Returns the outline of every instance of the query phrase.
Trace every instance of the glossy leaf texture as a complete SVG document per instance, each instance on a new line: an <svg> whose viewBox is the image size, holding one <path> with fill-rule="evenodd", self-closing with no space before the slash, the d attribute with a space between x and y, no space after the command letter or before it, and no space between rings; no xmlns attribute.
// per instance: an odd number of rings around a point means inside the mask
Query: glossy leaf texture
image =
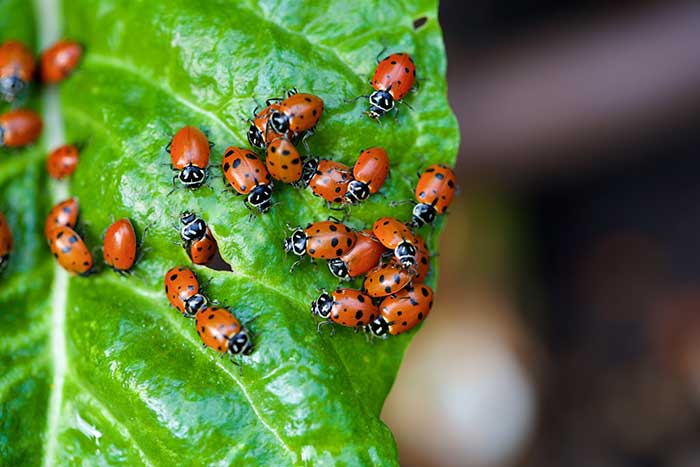
<svg viewBox="0 0 700 467"><path fill-rule="evenodd" d="M249 1L164 2L75 0L58 5L58 19L34 18L46 0L29 9L23 0L0 2L0 40L15 36L36 49L47 20L63 26L60 35L82 42L87 50L77 72L60 86L61 142L84 142L80 163L66 190L81 201L81 226L89 246L100 245L100 235L115 218L130 217L140 235L148 224L145 255L131 276L122 277L107 269L89 277L69 277L55 268L42 234L44 217L63 189L61 182L49 181L43 168L50 137L23 151L0 150L0 203L15 234L16 248L9 268L0 279L0 463L10 465L349 465L399 465L393 434L380 420L380 411L413 333L373 343L349 329L319 336L308 306L322 287L333 288L338 284L322 263L302 265L289 275L292 259L281 248L287 225L303 225L336 214L311 193L276 184L272 211L251 220L241 198L226 190L219 168L223 150L231 145L247 147L245 120L257 103L293 87L322 96L327 106L315 135L308 140L313 154L352 164L363 147L384 146L391 157L391 173L382 192L352 211L348 224L362 229L384 214L409 219L411 205L390 208L389 200L412 199L417 170L433 162L455 163L458 143L457 124L446 101L445 59L435 0L347 2ZM170 308L162 289L163 274L172 266L189 263L174 227L184 209L204 216L233 272L193 267L211 298L228 307L253 331L256 350L238 367L202 346L192 323ZM366 117L367 99L348 100L368 92L376 56L386 47L388 52L409 51L416 59L420 90L406 99L415 110L402 106L398 122L386 116L381 126ZM210 184L193 192L182 189L173 191L165 146L177 129L187 124L202 127L214 144ZM51 105L50 92L40 91L27 104L46 111ZM434 251L443 218L432 233L424 230ZM417 30L412 23L424 16L428 21ZM435 269L427 281L434 286Z"/></svg>

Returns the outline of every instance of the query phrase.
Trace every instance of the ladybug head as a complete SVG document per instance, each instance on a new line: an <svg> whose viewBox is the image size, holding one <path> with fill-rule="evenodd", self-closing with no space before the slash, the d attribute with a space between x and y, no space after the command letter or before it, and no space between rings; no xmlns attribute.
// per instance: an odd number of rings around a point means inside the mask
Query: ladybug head
<svg viewBox="0 0 700 467"><path fill-rule="evenodd" d="M384 113L391 111L394 108L395 102L392 96L388 91L384 90L383 91L377 90L372 93L369 97L370 108L368 113L371 118L379 119Z"/></svg>
<svg viewBox="0 0 700 467"><path fill-rule="evenodd" d="M357 180L352 180L348 185L348 189L345 195L345 198L349 203L354 204L360 203L368 198L370 194L369 187L364 183Z"/></svg>
<svg viewBox="0 0 700 467"><path fill-rule="evenodd" d="M249 205L257 210L258 212L263 213L267 212L271 208L272 188L270 185L265 184L263 185L258 185L251 191L246 199Z"/></svg>
<svg viewBox="0 0 700 467"><path fill-rule="evenodd" d="M322 318L327 319L330 315L333 305L334 300L332 296L328 292L324 291L316 300L312 302L311 307L311 313Z"/></svg>
<svg viewBox="0 0 700 467"><path fill-rule="evenodd" d="M251 353L253 349L253 345L252 340L248 334L247 330L243 329L241 331L228 340L228 348L229 352L233 355L241 354L247 355Z"/></svg>
<svg viewBox="0 0 700 467"><path fill-rule="evenodd" d="M299 228L293 231L291 236L286 238L284 241L284 249L286 253L291 252L299 256L303 256L306 251L306 242L307 238L305 233L303 229Z"/></svg>
<svg viewBox="0 0 700 467"><path fill-rule="evenodd" d="M248 140L251 146L261 149L265 149L265 143L262 132L260 130L254 123L251 123L247 135Z"/></svg>
<svg viewBox="0 0 700 467"><path fill-rule="evenodd" d="M435 219L437 214L435 209L432 205L424 203L420 203L415 205L412 211L412 215L411 226L419 228L426 224L432 224Z"/></svg>
<svg viewBox="0 0 700 467"><path fill-rule="evenodd" d="M414 245L407 241L402 241L395 249L394 253L401 266L405 268L412 268L416 266L416 258L417 251Z"/></svg>
<svg viewBox="0 0 700 467"><path fill-rule="evenodd" d="M302 175L300 179L297 183L301 188L307 187L316 173L319 163L319 158L311 157L305 161L302 167Z"/></svg>
<svg viewBox="0 0 700 467"><path fill-rule="evenodd" d="M198 312L206 308L208 303L207 298L203 295L198 293L190 297L185 301L184 305L185 311L184 315L189 318L193 318Z"/></svg>
<svg viewBox="0 0 700 467"><path fill-rule="evenodd" d="M0 79L0 94L6 102L11 102L18 95L22 92L26 85L26 84L23 80L16 76L8 76Z"/></svg>
<svg viewBox="0 0 700 467"><path fill-rule="evenodd" d="M178 177L181 183L187 188L196 188L202 185L206 178L207 174L206 169L201 168L190 164L180 171Z"/></svg>
<svg viewBox="0 0 700 467"><path fill-rule="evenodd" d="M205 221L194 214L193 213L185 212L180 219L183 226L180 232L181 234L182 240L187 242L202 239L206 234L207 227Z"/></svg>
<svg viewBox="0 0 700 467"><path fill-rule="evenodd" d="M336 277L345 280L349 280L350 278L348 268L345 262L340 258L334 258L328 261L328 266L331 273Z"/></svg>
<svg viewBox="0 0 700 467"><path fill-rule="evenodd" d="M368 324L366 328L368 332L370 332L377 337L381 337L385 338L388 334L389 330L389 324L382 315Z"/></svg>
<svg viewBox="0 0 700 467"><path fill-rule="evenodd" d="M279 111L273 111L271 114L268 122L271 130L275 133L284 134L289 130L290 119L287 115Z"/></svg>

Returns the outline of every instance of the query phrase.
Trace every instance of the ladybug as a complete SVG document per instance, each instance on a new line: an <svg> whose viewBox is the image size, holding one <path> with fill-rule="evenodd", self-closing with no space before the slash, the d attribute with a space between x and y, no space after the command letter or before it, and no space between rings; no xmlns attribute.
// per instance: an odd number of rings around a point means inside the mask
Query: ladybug
<svg viewBox="0 0 700 467"><path fill-rule="evenodd" d="M225 177L237 193L247 196L245 200L248 209L255 209L261 213L267 212L272 204L272 184L270 175L265 165L253 151L236 147L228 147L225 152L222 162L222 167Z"/></svg>
<svg viewBox="0 0 700 467"><path fill-rule="evenodd" d="M416 241L414 236L406 225L393 218L385 217L377 220L373 227L373 233L384 246L394 251L394 255L402 267L407 268L413 268L416 264Z"/></svg>
<svg viewBox="0 0 700 467"><path fill-rule="evenodd" d="M93 258L91 253L88 249L83 240L71 227L65 226L57 226L50 232L49 241L51 252L58 262L66 271L82 275L86 275L90 273L93 265Z"/></svg>
<svg viewBox="0 0 700 467"><path fill-rule="evenodd" d="M325 291L311 304L311 313L326 320L318 324L317 329L319 333L323 325L335 323L344 326L358 329L366 326L377 318L378 314L378 308L370 297L357 290L346 288L338 288L330 294ZM331 336L336 332L332 327Z"/></svg>
<svg viewBox="0 0 700 467"><path fill-rule="evenodd" d="M208 166L210 158L210 150L212 145L202 131L195 127L191 126L186 126L178 130L166 148L170 153L172 165L174 169L179 171L177 176L172 179L179 178L180 182L187 188L195 189L201 186L206 180L208 173Z"/></svg>
<svg viewBox="0 0 700 467"><path fill-rule="evenodd" d="M330 160L312 158L305 163L304 172L302 175L302 179L311 189L314 195L321 197L329 203L343 203L350 183L352 179L352 172L349 167L341 163Z"/></svg>
<svg viewBox="0 0 700 467"><path fill-rule="evenodd" d="M373 234L371 230L365 230L357 233L357 239L354 247L348 252L338 258L335 258L328 261L328 266L332 274L342 280L348 280L365 274L373 268L377 266L381 258L388 250Z"/></svg>
<svg viewBox="0 0 700 467"><path fill-rule="evenodd" d="M294 183L300 180L302 175L302 159L299 153L293 144L287 138L279 137L268 144L267 149L266 166L272 178L279 180L285 183Z"/></svg>
<svg viewBox="0 0 700 467"><path fill-rule="evenodd" d="M423 282L430 270L430 253L425 244L424 240L419 236L415 234L416 244L416 266L414 280L416 282Z"/></svg>
<svg viewBox="0 0 700 467"><path fill-rule="evenodd" d="M21 147L33 143L39 136L43 126L42 121L38 114L28 109L12 110L0 115L0 147L4 146L11 147Z"/></svg>
<svg viewBox="0 0 700 467"><path fill-rule="evenodd" d="M195 214L190 212L185 212L181 215L180 220L182 226L180 230L180 235L183 242L187 244L191 242L203 239L206 235L208 228L206 222Z"/></svg>
<svg viewBox="0 0 700 467"><path fill-rule="evenodd" d="M288 97L279 103L279 108L272 111L268 121L269 125L266 130L281 134L286 134L290 130L294 133L299 133L313 129L320 119L324 107L324 103L322 99L312 94L302 93L298 93L294 90L288 92Z"/></svg>
<svg viewBox="0 0 700 467"><path fill-rule="evenodd" d="M55 205L48 214L45 223L45 227L44 232L48 242L50 239L50 233L56 226L66 226L74 228L77 222L79 211L79 206L77 198L70 198Z"/></svg>
<svg viewBox="0 0 700 467"><path fill-rule="evenodd" d="M211 307L197 313L195 323L197 331L204 345L222 353L227 352L232 355L242 354L247 355L251 353L253 349L252 341L246 329L242 327L240 323L232 313L225 308L217 307Z"/></svg>
<svg viewBox="0 0 700 467"><path fill-rule="evenodd" d="M265 150L268 142L283 136L282 135L274 132L269 132L267 129L268 122L273 111L278 111L280 108L280 104L268 102L266 107L261 111L257 113L257 107L253 112L253 118L247 134L248 142L254 147Z"/></svg>
<svg viewBox="0 0 700 467"><path fill-rule="evenodd" d="M12 233L4 215L1 211L0 214L0 273L6 268L9 261L10 255L13 249L13 240Z"/></svg>
<svg viewBox="0 0 700 467"><path fill-rule="evenodd" d="M370 194L376 193L383 185L389 172L389 160L386 151L380 147L374 147L362 151L353 168L353 179L349 183L345 198L346 202L353 204L366 200Z"/></svg>
<svg viewBox="0 0 700 467"><path fill-rule="evenodd" d="M130 270L133 266L136 260L137 242L136 235L131 221L127 218L123 218L113 223L107 230L105 234L103 244L104 260L106 264L110 266L119 273L124 273Z"/></svg>
<svg viewBox="0 0 700 467"><path fill-rule="evenodd" d="M171 305L180 311L185 317L192 318L200 311L206 308L208 303L207 299L200 291L199 283L194 273L190 269L180 266L171 269L166 272L164 281L165 293Z"/></svg>
<svg viewBox="0 0 700 467"><path fill-rule="evenodd" d="M339 222L329 221L321 221L310 224L304 229L300 228L296 228L289 237L284 240L284 249L286 253L291 252L301 258L291 266L290 272L300 262L307 253L311 258L330 259L340 257L352 249L356 242L357 238L356 234L347 226Z"/></svg>
<svg viewBox="0 0 700 467"><path fill-rule="evenodd" d="M396 293L404 288L413 279L414 273L404 268L394 259L390 262L379 265L367 273L364 283L364 288L369 296L376 297L382 297Z"/></svg>
<svg viewBox="0 0 700 467"><path fill-rule="evenodd" d="M424 320L430 312L433 302L433 292L431 288L423 283L413 286L409 286L399 292L384 299L379 306L379 317L373 321L367 326L367 330L376 336L385 338L388 334L395 335L408 331Z"/></svg>
<svg viewBox="0 0 700 467"><path fill-rule="evenodd" d="M418 203L413 208L412 215L411 226L418 228L426 224L432 224L435 219L437 214L444 214L451 202L457 188L455 175L451 168L443 164L434 164L427 168L421 175L415 190L415 197Z"/></svg>
<svg viewBox="0 0 700 467"><path fill-rule="evenodd" d="M200 239L191 241L186 249L189 256L194 264L207 264L214 256L218 250L218 245L209 228L207 227L205 236Z"/></svg>
<svg viewBox="0 0 700 467"><path fill-rule="evenodd" d="M27 88L33 77L35 68L35 62L32 54L23 43L15 40L8 40L0 45L0 95L6 102L12 102L16 98Z"/></svg>
<svg viewBox="0 0 700 467"><path fill-rule="evenodd" d="M74 144L66 144L58 147L51 152L47 160L47 170L50 176L55 179L61 179L71 175L75 170L77 166L79 157L79 150Z"/></svg>
<svg viewBox="0 0 700 467"><path fill-rule="evenodd" d="M400 102L412 88L414 84L416 74L415 65L410 55L403 53L396 53L388 56L378 63L373 77L371 81L371 85L375 90L369 97L369 102L370 106L368 114L371 118L377 119L394 108L396 102Z"/></svg>
<svg viewBox="0 0 700 467"><path fill-rule="evenodd" d="M76 42L65 40L59 40L48 49L43 52L41 56L41 64L40 68L42 81L48 84L52 84L61 81L69 76L77 65L82 55L83 49L81 45Z"/></svg>

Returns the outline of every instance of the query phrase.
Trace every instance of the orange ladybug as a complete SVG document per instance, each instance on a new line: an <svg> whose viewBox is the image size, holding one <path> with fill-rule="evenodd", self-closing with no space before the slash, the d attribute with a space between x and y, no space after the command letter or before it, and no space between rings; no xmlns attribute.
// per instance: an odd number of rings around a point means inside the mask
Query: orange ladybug
<svg viewBox="0 0 700 467"><path fill-rule="evenodd" d="M205 236L200 239L191 241L189 245L186 249L191 259L194 264L207 264L214 256L218 250L218 245L209 228L207 227Z"/></svg>
<svg viewBox="0 0 700 467"><path fill-rule="evenodd" d="M113 223L106 231L103 244L104 260L106 264L110 266L119 273L124 273L130 270L136 261L137 243L136 235L131 221L127 218L123 218Z"/></svg>
<svg viewBox="0 0 700 467"><path fill-rule="evenodd" d="M353 180L349 182L345 198L348 203L355 204L365 200L372 194L376 193L383 185L389 173L389 160L386 151L380 147L374 147L362 151L353 168Z"/></svg>
<svg viewBox="0 0 700 467"><path fill-rule="evenodd" d="M180 311L185 317L192 318L200 311L207 307L208 301L206 297L201 293L199 283L194 273L186 267L179 266L170 269L166 272L164 281L165 293L171 305Z"/></svg>
<svg viewBox="0 0 700 467"><path fill-rule="evenodd" d="M412 88L415 82L416 71L414 63L410 55L403 53L396 53L388 56L378 63L373 77L371 81L371 85L375 90L369 97L369 102L370 106L368 114L371 118L378 119L386 113L394 109L396 102L400 102Z"/></svg>
<svg viewBox="0 0 700 467"><path fill-rule="evenodd" d="M341 163L324 159L310 158L304 165L302 177L303 184L308 185L311 189L314 195L321 197L329 203L343 203L350 183L352 179L352 172L349 167Z"/></svg>
<svg viewBox="0 0 700 467"><path fill-rule="evenodd" d="M261 213L267 212L272 204L272 184L270 175L265 165L253 151L236 147L228 147L225 152L222 162L222 169L227 180L237 193L247 196L245 200L247 208L254 209Z"/></svg>
<svg viewBox="0 0 700 467"><path fill-rule="evenodd" d="M210 150L212 146L202 131L195 127L191 126L185 126L176 132L173 138L165 149L170 153L173 169L179 171L177 176L172 179L178 178L184 187L192 189L200 187L205 181L208 174L207 170L210 158Z"/></svg>
<svg viewBox="0 0 700 467"><path fill-rule="evenodd" d="M1 211L0 214L0 273L6 268L9 261L10 255L13 249L13 236L5 217Z"/></svg>
<svg viewBox="0 0 700 467"><path fill-rule="evenodd" d="M273 110L269 118L267 132L271 131L281 134L287 134L288 130L298 134L305 131L312 130L318 122L323 111L324 103L322 99L312 94L304 93L297 93L296 90L288 91L288 97L280 102L278 109Z"/></svg>
<svg viewBox="0 0 700 467"><path fill-rule="evenodd" d="M353 278L361 276L377 266L381 258L388 250L373 234L371 230L365 230L357 233L357 239L354 247L349 251L340 257L329 260L328 265L332 274L342 280L349 280Z"/></svg>
<svg viewBox="0 0 700 467"><path fill-rule="evenodd" d="M55 179L61 179L71 175L75 170L77 166L79 157L79 150L74 144L67 144L58 147L51 152L47 160L47 170L50 176Z"/></svg>
<svg viewBox="0 0 700 467"><path fill-rule="evenodd" d="M76 42L65 40L59 40L48 49L43 52L41 56L41 63L40 70L43 83L53 84L63 80L71 74L77 65L82 55L83 49L81 45Z"/></svg>
<svg viewBox="0 0 700 467"><path fill-rule="evenodd" d="M79 211L79 206L77 198L70 198L55 205L48 214L45 223L45 227L44 231L47 241L50 241L50 232L58 226L65 226L74 228L77 222Z"/></svg>
<svg viewBox="0 0 700 467"><path fill-rule="evenodd" d="M385 217L377 220L373 227L373 233L384 246L394 251L394 255L403 268L413 268L416 264L416 241L414 236L407 226L394 218Z"/></svg>
<svg viewBox="0 0 700 467"><path fill-rule="evenodd" d="M90 273L93 266L93 258L91 253L88 249L83 240L71 227L63 226L58 226L51 230L49 237L49 245L52 253L59 263L66 271L82 275L86 275Z"/></svg>
<svg viewBox="0 0 700 467"><path fill-rule="evenodd" d="M435 219L437 214L444 214L446 210L449 206L453 198L457 188L455 175L451 168L443 164L435 164L428 167L421 175L415 190L415 196L418 203L414 207L412 213L412 219L410 223L413 227L418 228L426 224L431 224Z"/></svg>
<svg viewBox="0 0 700 467"><path fill-rule="evenodd" d="M416 267L414 279L415 282L423 282L430 270L430 253L423 239L419 235L415 235L416 243Z"/></svg>
<svg viewBox="0 0 700 467"><path fill-rule="evenodd" d="M414 274L413 272L404 268L394 259L390 262L380 265L368 272L364 282L364 288L369 296L376 297L382 297L396 293L401 290L409 284L413 278Z"/></svg>
<svg viewBox="0 0 700 467"><path fill-rule="evenodd" d="M224 308L216 307L211 307L197 313L195 325L198 333L204 345L222 353L228 352L232 356L240 354L246 355L251 353L253 349L252 341L247 330L243 328L238 320L231 312Z"/></svg>
<svg viewBox="0 0 700 467"><path fill-rule="evenodd" d="M286 138L280 137L270 142L267 148L266 166L272 178L279 180L285 183L294 183L300 180L302 173L302 158L294 145Z"/></svg>
<svg viewBox="0 0 700 467"><path fill-rule="evenodd" d="M330 294L325 291L311 304L311 313L326 320L318 324L317 329L319 333L323 325L335 323L344 326L358 329L363 327L374 321L378 314L378 307L373 302L372 298L357 290L345 288L338 288ZM331 336L335 333L334 327L332 327Z"/></svg>
<svg viewBox="0 0 700 467"><path fill-rule="evenodd" d="M307 253L311 258L329 259L340 257L352 249L356 242L357 238L356 234L347 226L339 222L329 221L323 221L310 224L304 229L300 228L296 228L289 237L284 240L284 248L286 253L291 252L300 257L292 266L290 270L291 272Z"/></svg>
<svg viewBox="0 0 700 467"><path fill-rule="evenodd" d="M6 102L12 102L16 98L27 88L33 77L35 69L34 57L27 47L21 42L14 40L8 40L0 45L0 95Z"/></svg>
<svg viewBox="0 0 700 467"><path fill-rule="evenodd" d="M420 323L428 316L433 304L433 292L431 288L424 284L409 286L399 292L384 299L379 307L379 317L369 324L366 329L377 337L385 337L389 334L396 335L408 331Z"/></svg>
<svg viewBox="0 0 700 467"><path fill-rule="evenodd" d="M25 146L34 142L39 136L43 126L42 121L38 114L28 109L15 109L0 115L0 146L15 147Z"/></svg>
<svg viewBox="0 0 700 467"><path fill-rule="evenodd" d="M257 106L253 113L253 119L249 120L251 123L247 135L248 140L251 146L261 149L266 149L267 143L283 136L278 133L268 131L267 128L268 122L273 111L278 111L280 108L280 104L276 103L271 103L268 101L266 107L261 111L257 113Z"/></svg>

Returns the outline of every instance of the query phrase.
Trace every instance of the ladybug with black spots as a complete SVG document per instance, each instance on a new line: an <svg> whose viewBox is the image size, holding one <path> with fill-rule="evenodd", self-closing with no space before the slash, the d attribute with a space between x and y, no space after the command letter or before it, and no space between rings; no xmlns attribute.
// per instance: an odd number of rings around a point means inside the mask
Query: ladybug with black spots
<svg viewBox="0 0 700 467"><path fill-rule="evenodd" d="M178 266L167 271L164 278L165 294L172 306L181 312L186 318L193 318L200 311L207 308L208 300L201 292L199 282L195 274L189 269L182 266Z"/></svg>
<svg viewBox="0 0 700 467"><path fill-rule="evenodd" d="M253 113L253 118L249 120L250 122L250 126L247 135L248 140L251 145L252 146L259 149L266 149L268 142L283 136L281 134L268 131L267 127L270 117L274 111L278 111L280 108L280 103L272 103L268 101L266 107L259 112L257 110L257 106Z"/></svg>
<svg viewBox="0 0 700 467"><path fill-rule="evenodd" d="M9 261L10 255L13 249L13 236L3 212L0 212L0 273L6 268Z"/></svg>
<svg viewBox="0 0 700 467"><path fill-rule="evenodd" d="M419 228L426 224L432 224L438 214L444 214L449 206L457 190L456 177L452 169L446 165L442 164L435 164L428 167L421 175L415 189L415 198L417 202L413 209L410 223L412 227Z"/></svg>
<svg viewBox="0 0 700 467"><path fill-rule="evenodd" d="M42 53L40 70L43 83L52 84L62 81L70 75L76 67L82 55L83 49L79 43L68 40L59 40Z"/></svg>
<svg viewBox="0 0 700 467"><path fill-rule="evenodd" d="M425 284L418 284L406 288L399 292L384 299L379 306L379 317L373 321L367 326L366 330L375 336L385 338L389 335L397 335L412 329L427 317L432 307L433 301L433 290Z"/></svg>
<svg viewBox="0 0 700 467"><path fill-rule="evenodd" d="M79 156L79 150L77 146L73 144L67 144L58 147L49 154L46 164L48 175L55 179L62 179L71 175L75 170L78 164Z"/></svg>
<svg viewBox="0 0 700 467"><path fill-rule="evenodd" d="M302 158L293 143L285 137L279 137L268 144L267 149L267 155L265 163L269 173L274 179L287 183L296 183L301 179L303 166L302 162Z"/></svg>
<svg viewBox="0 0 700 467"><path fill-rule="evenodd" d="M377 193L384 183L389 173L389 159L386 150L380 147L374 147L362 151L353 168L353 179L349 182L347 190L345 194L345 201L351 204L357 204L367 199L372 194Z"/></svg>
<svg viewBox="0 0 700 467"><path fill-rule="evenodd" d="M232 356L241 354L246 355L250 354L253 350L253 344L248 331L241 325L239 321L229 310L219 307L211 307L197 313L196 317L195 326L204 346L211 348L221 353L228 353Z"/></svg>
<svg viewBox="0 0 700 467"><path fill-rule="evenodd" d="M259 213L266 213L272 205L272 183L270 175L265 165L255 153L250 150L232 146L226 149L222 162L222 169L228 182L238 194L246 195L245 202L248 208Z"/></svg>
<svg viewBox="0 0 700 467"><path fill-rule="evenodd" d="M304 163L302 178L303 184L309 187L314 195L322 198L329 203L343 203L350 183L352 180L352 170L344 164L334 161L325 159L311 158Z"/></svg>
<svg viewBox="0 0 700 467"><path fill-rule="evenodd" d="M394 252L394 256L402 267L411 269L416 266L416 256L417 252L415 247L416 241L414 236L407 226L394 218L385 217L377 220L373 226L373 233L383 245Z"/></svg>
<svg viewBox="0 0 700 467"><path fill-rule="evenodd" d="M415 275L414 271L403 268L394 258L392 261L379 265L367 273L364 283L364 289L368 295L376 298L385 296L396 293L401 290L409 284Z"/></svg>
<svg viewBox="0 0 700 467"><path fill-rule="evenodd" d="M406 53L396 53L388 56L378 63L372 79L370 83L375 90L369 97L369 108L368 115L372 118L377 120L386 113L394 109L396 102L401 102L403 99L414 86L416 75L416 70L415 65L410 55Z"/></svg>
<svg viewBox="0 0 700 467"><path fill-rule="evenodd" d="M218 245L209 227L207 227L206 232L203 238L191 241L186 247L186 250L191 259L194 264L198 264L200 265L209 263L218 251Z"/></svg>
<svg viewBox="0 0 700 467"><path fill-rule="evenodd" d="M279 104L279 108L272 110L266 131L286 135L290 131L297 134L307 131L311 131L316 125L320 119L324 108L324 103L321 98L312 94L304 93L297 93L295 89L288 92L288 97L282 100Z"/></svg>
<svg viewBox="0 0 700 467"><path fill-rule="evenodd" d="M13 148L25 146L34 142L39 136L42 130L43 124L41 119L38 114L31 110L25 109L17 109L6 112L0 115L0 147L8 147Z"/></svg>
<svg viewBox="0 0 700 467"><path fill-rule="evenodd" d="M173 184L175 179L179 179L182 185L190 189L194 189L200 187L206 180L208 173L208 168L210 157L210 151L213 144L209 142L205 134L198 128L191 126L185 126L176 132L170 143L167 145L166 150L170 153L173 170L179 171L177 175L173 177Z"/></svg>
<svg viewBox="0 0 700 467"><path fill-rule="evenodd" d="M334 323L347 327L358 329L362 328L374 320L378 315L378 307L369 296L357 290L346 288L338 288L331 293L324 291L311 305L311 310L312 314L320 317L326 321L320 321L317 327L318 332L321 332L321 326L331 324L331 336L335 333Z"/></svg>
<svg viewBox="0 0 700 467"><path fill-rule="evenodd" d="M339 257L328 261L328 266L331 273L338 278L342 280L350 280L365 274L378 265L382 257L388 250L373 234L371 230L357 231L357 239L355 245L350 251Z"/></svg>
<svg viewBox="0 0 700 467"><path fill-rule="evenodd" d="M92 272L93 264L93 258L91 253L88 249L83 240L71 227L63 226L57 226L50 232L49 241L49 245L53 255L61 266L67 271L76 274L83 275L87 275Z"/></svg>
<svg viewBox="0 0 700 467"><path fill-rule="evenodd" d="M299 228L294 229L291 235L284 240L284 249L286 253L291 252L300 257L290 268L290 273L307 254L312 258L316 258L328 260L342 256L353 248L357 239L356 233L346 225L335 221L320 221L308 225L305 229Z"/></svg>
<svg viewBox="0 0 700 467"><path fill-rule="evenodd" d="M7 102L12 102L26 90L33 78L35 69L35 63L34 58L30 50L21 42L14 40L9 40L4 42L0 46L0 97Z"/></svg>
<svg viewBox="0 0 700 467"><path fill-rule="evenodd" d="M47 241L50 241L50 233L56 226L66 226L74 228L77 223L79 212L79 204L77 198L73 197L56 204L51 210L47 216L45 223L45 227L44 231Z"/></svg>
<svg viewBox="0 0 700 467"><path fill-rule="evenodd" d="M103 248L104 262L115 270L118 274L125 274L132 268L136 261L137 257L137 240L135 231L131 221L127 218L123 218L111 224L105 233L103 244Z"/></svg>

